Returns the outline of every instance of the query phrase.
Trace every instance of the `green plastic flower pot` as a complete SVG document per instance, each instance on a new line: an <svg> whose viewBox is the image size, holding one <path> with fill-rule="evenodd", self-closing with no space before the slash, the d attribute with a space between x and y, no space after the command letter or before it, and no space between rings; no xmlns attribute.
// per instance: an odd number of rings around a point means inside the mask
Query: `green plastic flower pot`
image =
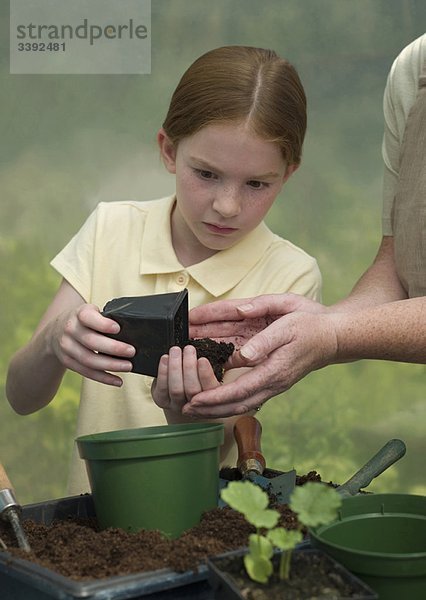
<svg viewBox="0 0 426 600"><path fill-rule="evenodd" d="M82 436L76 439L81 458L85 459L97 517L100 528L117 527L130 531L142 529L158 529L171 538L177 537L185 530L197 524L203 512L217 506L218 492L219 450L224 438L223 424L192 423L115 431Z"/></svg>
<svg viewBox="0 0 426 600"><path fill-rule="evenodd" d="M426 497L406 494L375 494L352 497L344 499L338 520L328 525L318 527L310 530L311 544L328 553L378 592L380 600L426 599Z"/></svg>

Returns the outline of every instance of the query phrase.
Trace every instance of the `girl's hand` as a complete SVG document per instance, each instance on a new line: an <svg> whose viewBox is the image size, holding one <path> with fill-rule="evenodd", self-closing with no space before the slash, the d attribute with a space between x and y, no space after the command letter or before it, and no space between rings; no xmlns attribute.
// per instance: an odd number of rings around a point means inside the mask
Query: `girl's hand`
<svg viewBox="0 0 426 600"><path fill-rule="evenodd" d="M205 358L198 358L194 346L188 345L183 350L177 346L170 348L169 354L161 356L157 377L154 381L151 390L153 399L157 405L165 410L181 415L183 406L191 400L193 396L205 390L214 389L220 385L215 376L209 361Z"/></svg>
<svg viewBox="0 0 426 600"><path fill-rule="evenodd" d="M95 381L116 386L122 386L122 379L108 371L123 372L131 371L132 365L129 359L134 355L135 349L126 343L115 340L106 336L119 332L119 326L115 321L103 317L96 306L85 303L84 298L63 278L58 290L41 319L32 337L27 344L17 351L10 361L6 383L6 392L9 403L18 414L29 414L46 406L55 396L67 368Z"/></svg>
<svg viewBox="0 0 426 600"><path fill-rule="evenodd" d="M118 386L122 386L122 379L108 371L121 372L130 372L133 364L128 359L135 355L135 348L124 342L112 339L106 334L117 334L120 329L118 323L101 315L99 308L92 304L84 304L58 315L52 324L51 347L52 351L63 366L76 372L83 376L105 384Z"/></svg>

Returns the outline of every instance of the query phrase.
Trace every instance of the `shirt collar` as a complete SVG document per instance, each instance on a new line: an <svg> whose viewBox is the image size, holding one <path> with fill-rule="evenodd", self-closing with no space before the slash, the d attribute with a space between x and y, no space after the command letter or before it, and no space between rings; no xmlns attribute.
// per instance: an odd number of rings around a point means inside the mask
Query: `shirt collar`
<svg viewBox="0 0 426 600"><path fill-rule="evenodd" d="M170 221L171 212L175 201L175 195L154 203L148 214L141 249L140 273L144 275L173 273L185 270L197 283L215 297L221 296L237 285L241 281L260 259L273 241L275 237L263 221L251 232L231 248L220 251L203 261L187 267L183 267L176 256L172 243Z"/></svg>

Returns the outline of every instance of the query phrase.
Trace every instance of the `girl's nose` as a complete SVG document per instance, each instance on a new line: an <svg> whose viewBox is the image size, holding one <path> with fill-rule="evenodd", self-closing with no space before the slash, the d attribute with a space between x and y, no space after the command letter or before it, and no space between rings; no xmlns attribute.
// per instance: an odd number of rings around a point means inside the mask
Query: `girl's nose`
<svg viewBox="0 0 426 600"><path fill-rule="evenodd" d="M222 216L228 218L239 215L241 211L241 202L238 190L232 187L225 187L217 191L218 192L215 199L213 203L213 209L217 212Z"/></svg>

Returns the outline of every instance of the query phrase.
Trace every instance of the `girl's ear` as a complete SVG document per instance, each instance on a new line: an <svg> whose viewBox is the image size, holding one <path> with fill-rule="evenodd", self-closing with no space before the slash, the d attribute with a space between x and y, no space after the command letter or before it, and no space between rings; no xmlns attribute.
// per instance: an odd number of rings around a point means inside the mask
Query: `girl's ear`
<svg viewBox="0 0 426 600"><path fill-rule="evenodd" d="M167 170L171 173L176 174L176 148L167 135L162 127L157 134L157 140L159 147L161 156L165 166Z"/></svg>
<svg viewBox="0 0 426 600"><path fill-rule="evenodd" d="M287 166L285 175L283 181L284 184L294 172L299 168L300 164L291 164Z"/></svg>

